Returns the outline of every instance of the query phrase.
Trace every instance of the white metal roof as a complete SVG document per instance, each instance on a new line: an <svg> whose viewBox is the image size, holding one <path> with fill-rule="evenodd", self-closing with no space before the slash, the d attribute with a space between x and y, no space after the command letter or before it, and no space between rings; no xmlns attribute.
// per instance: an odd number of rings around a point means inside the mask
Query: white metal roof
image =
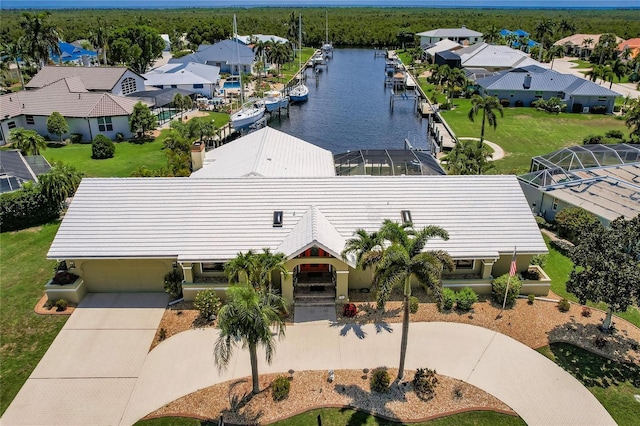
<svg viewBox="0 0 640 426"><path fill-rule="evenodd" d="M475 37L482 36L482 33L472 30L468 29L464 26L460 28L441 28L418 33L415 35L426 37L440 37L444 38L453 37Z"/></svg>
<svg viewBox="0 0 640 426"><path fill-rule="evenodd" d="M498 45L492 45L485 43L481 43L476 45L461 49L455 52L461 57L462 67L488 68L511 68L535 65L546 68L546 66L533 59L526 53L512 48L508 46Z"/></svg>
<svg viewBox="0 0 640 426"><path fill-rule="evenodd" d="M206 153L204 168L192 173L191 177L196 178L231 177L312 177L335 176L335 170L332 152L270 127L266 127Z"/></svg>
<svg viewBox="0 0 640 426"><path fill-rule="evenodd" d="M449 232L450 241L431 240L426 249L445 249L455 258L495 258L500 254L510 254L516 245L520 253L545 253L547 249L515 176L433 176L282 178L245 179L137 178L83 179L48 253L48 258L59 259L87 258L174 257L184 261L213 260L223 261L232 258L240 251L265 248L295 250L294 245L306 246L315 242L336 252L338 239L349 239L357 228L363 228L370 232L378 229L385 218L401 221L401 210L410 210L415 226L439 225ZM282 227L273 227L273 211L283 211ZM301 222L305 216L312 215L307 220L316 221L316 229Z"/></svg>
<svg viewBox="0 0 640 426"><path fill-rule="evenodd" d="M453 49L461 46L456 42L449 39L444 39L436 42L434 46L424 51L429 55L433 56L435 53Z"/></svg>
<svg viewBox="0 0 640 426"><path fill-rule="evenodd" d="M142 76L146 79L145 86L168 85L203 84L217 84L220 79L219 73L220 68L216 66L191 62L185 63L171 63L153 69Z"/></svg>

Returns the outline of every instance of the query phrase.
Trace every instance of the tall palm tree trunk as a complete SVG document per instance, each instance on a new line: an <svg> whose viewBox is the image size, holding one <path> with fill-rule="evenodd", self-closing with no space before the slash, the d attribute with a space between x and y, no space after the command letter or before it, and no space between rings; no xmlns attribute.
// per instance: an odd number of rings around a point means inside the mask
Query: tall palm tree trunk
<svg viewBox="0 0 640 426"><path fill-rule="evenodd" d="M480 145L482 145L484 140L485 128L486 114L486 110L487 109L483 108L483 117L482 121L481 132Z"/></svg>
<svg viewBox="0 0 640 426"><path fill-rule="evenodd" d="M259 383L258 365L257 354L257 348L256 344L249 343L249 347L250 359L252 375L252 385L253 389L252 390L253 394L257 394L260 392Z"/></svg>
<svg viewBox="0 0 640 426"><path fill-rule="evenodd" d="M405 279L403 314L403 322L402 326L401 347L399 368L398 375L398 379L402 380L404 376L405 362L408 340L409 325L410 315L410 308L409 304L411 293L411 278L410 276Z"/></svg>

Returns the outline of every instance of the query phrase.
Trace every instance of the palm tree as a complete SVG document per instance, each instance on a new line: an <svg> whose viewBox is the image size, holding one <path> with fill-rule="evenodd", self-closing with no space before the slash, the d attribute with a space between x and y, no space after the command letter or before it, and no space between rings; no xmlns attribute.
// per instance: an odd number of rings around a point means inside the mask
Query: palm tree
<svg viewBox="0 0 640 426"><path fill-rule="evenodd" d="M268 294L272 293L272 272L278 272L287 277L289 272L286 267L287 258L285 254L280 252L278 253L272 253L269 248L263 248L263 252L256 255L255 258L260 287L267 290Z"/></svg>
<svg viewBox="0 0 640 426"><path fill-rule="evenodd" d="M495 113L496 109L499 112L501 117L503 117L503 108L497 97L493 96L482 97L478 95L474 95L471 100L472 106L468 114L468 118L473 122L475 117L482 110L482 125L481 130L480 143L484 143L485 123L486 122L495 129L497 128L497 117Z"/></svg>
<svg viewBox="0 0 640 426"><path fill-rule="evenodd" d="M556 57L563 57L564 55L564 48L561 46L553 45L548 51L547 56L551 63L550 68L553 69L553 67L554 61Z"/></svg>
<svg viewBox="0 0 640 426"><path fill-rule="evenodd" d="M55 27L49 22L50 12L31 13L23 12L20 27L24 30L24 35L21 39L21 43L25 54L38 62L41 69L48 60L51 53L59 55L61 54L59 46L59 34Z"/></svg>
<svg viewBox="0 0 640 426"><path fill-rule="evenodd" d="M542 52L544 49L547 38L553 35L555 26L554 22L550 19L546 18L542 18L540 22L536 25L534 30L537 37L539 41L539 57L538 61L542 63Z"/></svg>
<svg viewBox="0 0 640 426"><path fill-rule="evenodd" d="M22 90L25 88L24 83L22 72L20 65L20 59L23 59L23 53L22 46L17 42L10 42L2 45L1 51L0 55L5 56L16 64L17 70L18 72Z"/></svg>
<svg viewBox="0 0 640 426"><path fill-rule="evenodd" d="M287 32L287 39L292 43L294 52L296 48L296 44L295 44L298 39L299 33L299 19L295 16L295 12L291 12L288 23L285 25L288 25Z"/></svg>
<svg viewBox="0 0 640 426"><path fill-rule="evenodd" d="M576 28L574 24L570 21L568 19L564 18L558 24L558 32L563 36L567 34L571 34L575 32Z"/></svg>
<svg viewBox="0 0 640 426"><path fill-rule="evenodd" d="M610 89L612 88L612 84L615 76L615 74L611 66L605 64L602 68L602 74L601 76L603 81L607 81L610 82Z"/></svg>
<svg viewBox="0 0 640 426"><path fill-rule="evenodd" d="M585 56L584 52L591 47L591 45L594 41L594 39L588 37L584 39L583 40L582 44L583 48L581 51L581 57L583 57Z"/></svg>
<svg viewBox="0 0 640 426"><path fill-rule="evenodd" d="M614 59L616 60L611 60L608 64L611 69L613 73L618 79L619 83L621 80L621 78L625 76L628 71L628 67L626 63L622 62L623 61L619 58Z"/></svg>
<svg viewBox="0 0 640 426"><path fill-rule="evenodd" d="M597 82L598 77L599 78L603 78L604 70L602 66L598 65L593 65L591 69L585 72L585 77L587 77L593 82Z"/></svg>
<svg viewBox="0 0 640 426"><path fill-rule="evenodd" d="M251 284L255 286L254 281L256 273L256 265L255 258L256 256L252 250L248 250L245 254L238 252L236 257L226 262L224 266L224 272L228 280L232 283L236 282L247 285Z"/></svg>
<svg viewBox="0 0 640 426"><path fill-rule="evenodd" d="M442 228L435 226L428 226L419 230L414 230L411 224L402 225L387 219L383 224L379 232L380 236L390 244L384 250L376 271L375 282L378 288L378 303L384 304L389 296L393 287L402 285L404 297L404 307L398 380L404 378L404 367L408 340L411 287L411 281L414 277L420 285L432 292L439 307L442 307L442 286L441 277L443 268L453 269L453 262L450 256L444 251L423 251L428 241L435 237L448 240L448 233Z"/></svg>
<svg viewBox="0 0 640 426"><path fill-rule="evenodd" d="M460 175L480 175L484 174L496 166L488 160L490 157L490 152L486 145L479 142L460 142L456 143L452 151L442 158L445 168L449 174Z"/></svg>
<svg viewBox="0 0 640 426"><path fill-rule="evenodd" d="M107 63L107 56L108 42L109 36L107 27L102 18L98 17L95 29L90 34L89 40L92 44L99 52L102 57L103 63L106 67Z"/></svg>
<svg viewBox="0 0 640 426"><path fill-rule="evenodd" d="M351 255L355 255L356 267L365 270L370 266L374 267L381 259L383 250L381 238L377 232L373 232L369 233L365 230L361 228L354 231L354 236L346 241L345 247L341 254L342 257L345 261Z"/></svg>
<svg viewBox="0 0 640 426"><path fill-rule="evenodd" d="M271 48L268 52L268 60L272 63L276 63L278 75L280 74L280 70L282 65L288 62L291 56L291 52L290 45L285 43L274 43Z"/></svg>
<svg viewBox="0 0 640 426"><path fill-rule="evenodd" d="M9 136L9 141L25 155L39 155L41 150L46 149L46 140L34 130L29 130L22 128L15 128L10 131Z"/></svg>
<svg viewBox="0 0 640 426"><path fill-rule="evenodd" d="M49 200L55 202L61 202L70 197L74 194L82 178L82 174L76 170L73 166L66 165L62 163L55 163L50 171L38 177L38 185L42 194Z"/></svg>
<svg viewBox="0 0 640 426"><path fill-rule="evenodd" d="M640 102L636 102L634 106L628 110L624 117L626 126L631 129L630 137L636 136L640 137Z"/></svg>
<svg viewBox="0 0 640 426"><path fill-rule="evenodd" d="M483 39L486 43L490 44L494 44L498 41L499 41L501 37L500 30L494 25L496 24L492 24L484 33L483 35Z"/></svg>
<svg viewBox="0 0 640 426"><path fill-rule="evenodd" d="M285 336L285 324L280 315L280 309L286 309L285 302L280 296L270 295L269 304L265 302L251 286L231 286L227 292L227 302L220 310L217 318L220 334L214 346L214 361L220 371L226 369L232 356L238 340L242 342L242 347L249 350L252 375L252 393L257 394L260 390L259 383L257 349L260 344L265 350L266 361L270 364L275 350L275 341L272 327L280 339Z"/></svg>

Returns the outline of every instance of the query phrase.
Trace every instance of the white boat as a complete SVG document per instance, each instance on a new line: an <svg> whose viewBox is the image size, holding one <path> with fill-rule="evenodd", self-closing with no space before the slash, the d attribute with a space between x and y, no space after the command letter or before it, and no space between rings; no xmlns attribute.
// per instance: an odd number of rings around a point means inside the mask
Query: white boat
<svg viewBox="0 0 640 426"><path fill-rule="evenodd" d="M233 32L236 43L236 51L238 62L238 77L240 89L241 106L240 110L230 115L230 121L233 127L237 129L247 127L259 120L264 116L265 110L264 104L253 102L244 103L244 90L242 84L242 74L240 70L240 58L238 44L236 16L234 14L233 25Z"/></svg>
<svg viewBox="0 0 640 426"><path fill-rule="evenodd" d="M291 101L298 102L306 101L308 98L309 91L308 87L304 84L302 79L300 79L297 85L292 88L289 92L289 97ZM300 51L298 56L299 58L299 69L302 69L301 57L302 55L302 36L301 25L302 27L301 15L299 15L299 45Z"/></svg>
<svg viewBox="0 0 640 426"><path fill-rule="evenodd" d="M267 111L271 112L276 110L280 108L286 108L290 100L279 91L274 90L272 91L268 91L264 92L264 97L262 101Z"/></svg>
<svg viewBox="0 0 640 426"><path fill-rule="evenodd" d="M329 57L329 54L331 54L333 50L333 46L332 45L328 40L328 11L326 11L326 17L325 22L326 20L326 26L325 41L321 49L323 55L322 55L325 59Z"/></svg>
<svg viewBox="0 0 640 426"><path fill-rule="evenodd" d="M233 127L237 129L247 127L259 120L264 116L265 112L265 106L256 102L249 102L242 106L241 109L230 116L230 120Z"/></svg>
<svg viewBox="0 0 640 426"><path fill-rule="evenodd" d="M309 89L304 83L300 82L289 91L289 98L293 101L297 102L306 101L308 98Z"/></svg>

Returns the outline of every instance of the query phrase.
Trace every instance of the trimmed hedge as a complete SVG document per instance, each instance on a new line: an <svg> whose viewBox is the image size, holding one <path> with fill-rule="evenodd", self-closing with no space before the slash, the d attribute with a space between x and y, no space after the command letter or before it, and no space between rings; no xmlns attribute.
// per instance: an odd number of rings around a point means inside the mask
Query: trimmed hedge
<svg viewBox="0 0 640 426"><path fill-rule="evenodd" d="M59 218L61 207L60 203L50 201L36 189L24 189L0 195L0 228L2 232L18 230L43 224Z"/></svg>

